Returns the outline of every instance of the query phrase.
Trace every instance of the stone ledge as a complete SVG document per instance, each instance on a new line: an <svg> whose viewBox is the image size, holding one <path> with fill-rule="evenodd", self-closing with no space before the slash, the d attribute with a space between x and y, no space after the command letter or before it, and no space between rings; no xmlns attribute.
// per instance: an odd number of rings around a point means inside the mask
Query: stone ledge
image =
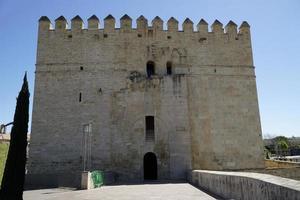
<svg viewBox="0 0 300 200"><path fill-rule="evenodd" d="M269 168L291 168L300 167L300 163L296 162L287 161L271 160L267 160L266 158L265 163L266 167Z"/></svg>
<svg viewBox="0 0 300 200"><path fill-rule="evenodd" d="M284 178L279 177L271 175L247 172L229 172L219 171L197 170L193 170L191 173L191 182L197 186L205 189L212 193L219 195L225 198L242 199L300 199L300 181Z"/></svg>

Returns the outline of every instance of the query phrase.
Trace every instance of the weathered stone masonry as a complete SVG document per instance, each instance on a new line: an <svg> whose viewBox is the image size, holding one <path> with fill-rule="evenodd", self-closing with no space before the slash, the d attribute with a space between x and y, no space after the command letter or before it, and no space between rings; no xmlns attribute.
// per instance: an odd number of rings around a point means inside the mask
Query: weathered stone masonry
<svg viewBox="0 0 300 200"><path fill-rule="evenodd" d="M136 28L132 28L132 19L126 15L121 18L120 28L115 28L115 18L109 14L104 20L104 28L100 30L98 17L93 16L88 19L88 27L84 29L82 20L78 15L71 20L71 29L67 29L67 21L63 16L55 20L55 28L51 28L51 22L46 16L39 19L39 28L31 140L28 169L29 176L50 177L54 178L83 170L84 154L84 124L90 124L92 128L88 145L90 158L88 168L115 172L117 180L144 180L143 159L146 152L153 152L157 158L157 179L185 179L187 170L194 169L209 169L213 170L257 168L263 167L263 154L260 121L250 35L250 26L244 21L237 32L237 25L231 21L225 27L217 20L213 23L209 33L207 24L203 19L199 22L195 32L192 20L186 19L182 26L183 30L178 30L178 21L173 18L168 19L167 30L163 30L163 21L157 16L152 22L152 26L148 26L147 19L142 16L136 20ZM146 141L145 116L154 116L154 138ZM147 71L147 64L151 63L154 73Z"/></svg>

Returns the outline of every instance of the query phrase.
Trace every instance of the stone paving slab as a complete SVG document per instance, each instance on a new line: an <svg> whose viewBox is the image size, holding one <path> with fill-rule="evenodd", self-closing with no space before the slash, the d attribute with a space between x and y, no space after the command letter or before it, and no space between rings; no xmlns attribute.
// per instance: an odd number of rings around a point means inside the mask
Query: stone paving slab
<svg viewBox="0 0 300 200"><path fill-rule="evenodd" d="M106 186L97 189L89 190L72 191L65 189L55 188L57 189L49 189L37 190L25 191L23 196L25 200L68 200L66 199L75 200L140 200L204 200L209 200L216 199L202 191L187 183L177 183L173 184L169 183L170 184L152 184L130 185Z"/></svg>

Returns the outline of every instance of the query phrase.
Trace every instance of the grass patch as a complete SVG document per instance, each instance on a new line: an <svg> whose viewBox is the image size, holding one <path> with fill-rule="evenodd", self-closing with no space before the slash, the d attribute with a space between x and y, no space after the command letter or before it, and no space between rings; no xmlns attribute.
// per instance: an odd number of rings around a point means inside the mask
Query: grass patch
<svg viewBox="0 0 300 200"><path fill-rule="evenodd" d="M0 184L1 186L2 178L5 166L6 158L9 146L9 144L5 142L0 142Z"/></svg>

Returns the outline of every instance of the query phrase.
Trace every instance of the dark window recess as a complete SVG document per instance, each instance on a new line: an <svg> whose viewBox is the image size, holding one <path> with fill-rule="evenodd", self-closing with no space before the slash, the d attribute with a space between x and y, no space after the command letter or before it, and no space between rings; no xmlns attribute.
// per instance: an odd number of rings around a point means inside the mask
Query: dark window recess
<svg viewBox="0 0 300 200"><path fill-rule="evenodd" d="M82 71L83 70L83 66L80 66L80 70Z"/></svg>
<svg viewBox="0 0 300 200"><path fill-rule="evenodd" d="M79 93L79 102L83 101L82 100L82 93Z"/></svg>
<svg viewBox="0 0 300 200"><path fill-rule="evenodd" d="M217 71L215 68L214 70L215 74Z"/></svg>
<svg viewBox="0 0 300 200"><path fill-rule="evenodd" d="M154 62L150 61L148 61L147 64L146 69L147 73L147 77L149 78L153 75L155 74L155 66Z"/></svg>
<svg viewBox="0 0 300 200"><path fill-rule="evenodd" d="M172 73L172 62L167 62L166 67L167 71L167 75L171 75Z"/></svg>
<svg viewBox="0 0 300 200"><path fill-rule="evenodd" d="M72 35L68 35L68 38L72 38Z"/></svg>
<svg viewBox="0 0 300 200"><path fill-rule="evenodd" d="M206 38L201 38L200 37L199 42L202 43L206 40L208 39Z"/></svg>
<svg viewBox="0 0 300 200"><path fill-rule="evenodd" d="M147 116L145 117L146 133L146 141L153 141L155 136L155 130L154 132L155 128L154 121L154 116Z"/></svg>
<svg viewBox="0 0 300 200"><path fill-rule="evenodd" d="M103 35L105 39L106 38L108 37L108 34L105 34Z"/></svg>
<svg viewBox="0 0 300 200"><path fill-rule="evenodd" d="M167 36L167 39L171 39L172 37L171 36Z"/></svg>
<svg viewBox="0 0 300 200"><path fill-rule="evenodd" d="M136 36L141 37L142 37L142 34L139 34Z"/></svg>

